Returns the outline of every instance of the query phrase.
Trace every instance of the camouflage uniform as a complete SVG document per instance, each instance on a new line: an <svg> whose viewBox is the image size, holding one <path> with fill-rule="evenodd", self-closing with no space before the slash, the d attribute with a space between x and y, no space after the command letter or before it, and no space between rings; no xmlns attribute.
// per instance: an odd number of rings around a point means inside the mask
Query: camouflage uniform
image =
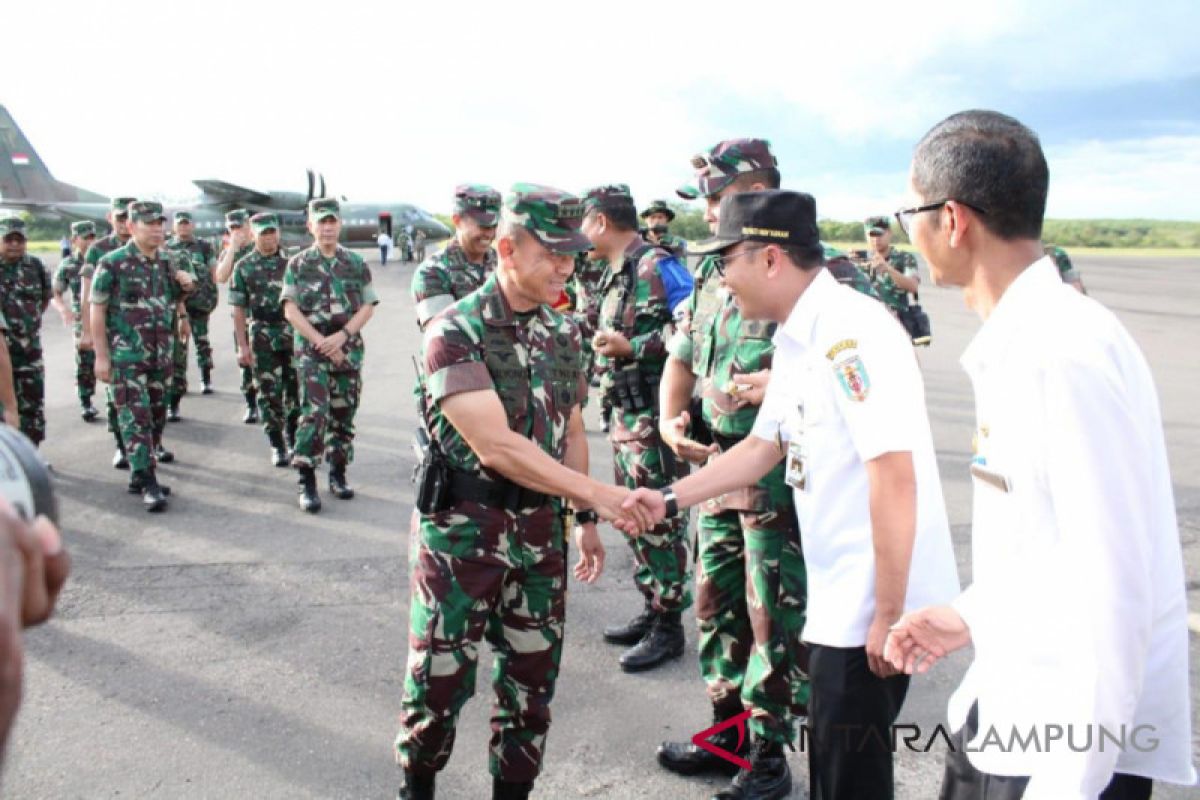
<svg viewBox="0 0 1200 800"><path fill-rule="evenodd" d="M301 415L295 441L293 466L315 468L326 455L331 465L344 467L353 461L354 419L361 396L361 372L364 350L361 332L349 337L342 350L347 359L339 367L317 351L315 346L296 331L293 336L296 369L300 392ZM333 257L326 258L315 244L290 258L284 274L281 302L294 302L298 309L322 335L331 335L343 328L363 305L378 303L370 271L362 257L340 246Z"/></svg>
<svg viewBox="0 0 1200 800"><path fill-rule="evenodd" d="M293 358L293 331L284 317L280 301L288 260L281 250L269 256L263 255L256 249L235 264L228 296L230 306L244 309L249 317L248 337L253 359L254 376L259 390L257 400L260 417L268 437L295 431L299 415L298 383ZM250 223L257 228L261 224L280 230L276 215L256 215ZM259 217L269 218L264 224Z"/></svg>
<svg viewBox="0 0 1200 800"><path fill-rule="evenodd" d="M256 395L256 387L254 379L254 367L241 367L241 375L240 390L247 399L248 403L252 402L252 398ZM244 211L234 211L226 214L226 222L227 226L232 221L242 225L248 224L248 214ZM235 265L254 250L253 242L249 242L236 250L232 258ZM237 344L235 336L234 341L235 349Z"/></svg>
<svg viewBox="0 0 1200 800"><path fill-rule="evenodd" d="M132 241L100 258L91 289L91 303L106 306L106 325L112 376L110 384L121 439L125 445L130 466L136 472L152 469L155 464L155 450L160 441L166 418L165 394L172 378L178 303L183 295L174 275L182 266L175 255L161 247L153 258L145 257ZM158 203L140 203L133 206L143 206L162 208Z"/></svg>
<svg viewBox="0 0 1200 800"><path fill-rule="evenodd" d="M661 234L657 243L653 242L648 235L649 229L642 232L651 243L666 249L682 261L687 258L687 240L668 232ZM658 213L665 214L668 218L668 223L676 217L675 211L663 200L655 200L641 212L640 217L645 221L650 215Z"/></svg>
<svg viewBox="0 0 1200 800"><path fill-rule="evenodd" d="M209 242L195 238L186 241L174 236L165 245L180 258L181 266L196 279L195 288L188 294L185 303L189 324L197 355L197 361L201 374L207 381L214 364L208 330L210 315L218 303L218 292L214 277L216 259L213 247ZM171 399L175 402L188 391L187 376L188 350L186 341L180 339L177 343L174 362L174 378ZM190 218L186 211L175 214L176 221Z"/></svg>
<svg viewBox="0 0 1200 800"><path fill-rule="evenodd" d="M1074 267L1067 252L1062 248L1056 245L1046 245L1044 249L1045 254L1051 257L1054 261L1059 271L1061 280L1065 283L1074 283L1081 280L1078 272Z"/></svg>
<svg viewBox="0 0 1200 800"><path fill-rule="evenodd" d="M51 277L41 260L33 256L25 255L15 261L0 261L0 312L7 321L6 340L11 360L20 429L36 445L45 438L44 393L45 371L40 337L42 316L52 297ZM0 237L15 234L25 235L25 224L19 217L0 220Z"/></svg>
<svg viewBox="0 0 1200 800"><path fill-rule="evenodd" d="M420 515L420 534L410 545L411 587L409 649L400 731L396 741L398 760L407 772L429 775L443 768L451 753L459 711L475 690L479 642L486 637L494 650L493 686L496 693L489 762L491 774L504 781L531 782L541 771L552 701L562 652L567 574L566 542L559 498L544 498L516 504L520 510L468 500L456 500L447 510ZM442 412L439 403L452 394L493 389L500 397L511 429L528 437L543 451L561 463L565 459L568 421L586 389L580 358L581 336L575 323L545 305L527 314L514 313L493 274L478 291L459 301L435 319L426 331L422 353L427 429L453 468L489 483L501 477L484 467ZM579 230L578 200L557 190L518 183L505 205L506 218L523 223L550 251L565 253L588 247Z"/></svg>
<svg viewBox="0 0 1200 800"><path fill-rule="evenodd" d="M848 286L859 292L882 302L882 300L871 281L866 270L862 269L844 252L821 242L824 253L825 267L838 282Z"/></svg>
<svg viewBox="0 0 1200 800"><path fill-rule="evenodd" d="M893 313L898 314L909 307L909 294L897 286L891 274L883 270L872 269L869 260L864 269L881 299ZM904 276L918 277L918 267L916 259L911 253L899 250L890 246L885 260ZM890 220L886 217L869 217L863 226L869 231L881 232L890 230ZM874 254L869 254L869 259Z"/></svg>
<svg viewBox="0 0 1200 800"><path fill-rule="evenodd" d="M83 408L90 409L96 386L94 367L95 361L95 350L83 350L77 347L82 337L84 322L82 318L81 304L82 296L81 291L82 277L81 273L85 265L84 252L73 252L60 262L54 274L53 291L57 294L71 293L71 306L74 317L73 331L75 344L76 378L78 397ZM71 225L72 236L92 235L96 231L92 222L76 222ZM90 412L94 416L94 410Z"/></svg>
<svg viewBox="0 0 1200 800"><path fill-rule="evenodd" d="M481 264L470 262L456 238L442 250L424 261L415 271L411 283L410 291L416 311L418 324L423 329L436 314L479 288L487 277L495 270L497 257L495 251L489 248ZM498 222L501 198L498 192L486 185L463 184L455 188L455 214L469 216L483 227L494 227Z"/></svg>

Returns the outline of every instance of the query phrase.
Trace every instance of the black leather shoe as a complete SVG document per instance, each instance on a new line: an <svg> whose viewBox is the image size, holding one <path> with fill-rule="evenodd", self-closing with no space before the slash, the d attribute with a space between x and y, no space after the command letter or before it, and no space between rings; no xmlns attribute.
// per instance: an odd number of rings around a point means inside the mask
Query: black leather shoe
<svg viewBox="0 0 1200 800"><path fill-rule="evenodd" d="M207 370L202 370L201 391L202 395L210 395L214 392L211 382L211 373Z"/></svg>
<svg viewBox="0 0 1200 800"><path fill-rule="evenodd" d="M147 512L161 512L167 508L167 497L161 486L157 482L154 472L147 470L135 473L135 478L141 483L143 504Z"/></svg>
<svg viewBox="0 0 1200 800"><path fill-rule="evenodd" d="M435 783L436 775L419 775L405 771L404 776L404 783L400 788L398 794L398 800L434 800L435 794Z"/></svg>
<svg viewBox="0 0 1200 800"><path fill-rule="evenodd" d="M127 490L128 494L142 494L145 488L143 479L138 472L134 471L131 475ZM158 483L157 485L164 495L169 497L171 494L171 489L169 485Z"/></svg>
<svg viewBox="0 0 1200 800"><path fill-rule="evenodd" d="M654 612L648 602L643 611L625 624L608 626L604 629L603 636L606 641L614 644L633 645L641 641L651 628L655 617Z"/></svg>
<svg viewBox="0 0 1200 800"><path fill-rule="evenodd" d="M677 774L688 776L704 773L717 773L733 776L739 771L737 765L688 741L686 742L662 742L657 751L657 759L659 764L666 769ZM708 741L717 747L745 758L750 750L749 736L743 736L740 748L738 744L738 728L729 727L710 737ZM741 712L741 709L731 709L732 713L726 714L714 709L714 725Z"/></svg>
<svg viewBox="0 0 1200 800"><path fill-rule="evenodd" d="M86 422L94 422L98 417L98 410L89 401L81 407L81 418Z"/></svg>
<svg viewBox="0 0 1200 800"><path fill-rule="evenodd" d="M257 395L253 392L245 394L246 405L247 407L242 421L247 424L253 424L259 422L259 417L256 403Z"/></svg>
<svg viewBox="0 0 1200 800"><path fill-rule="evenodd" d="M730 785L712 796L712 800L783 800L791 795L793 781L782 744L756 738L750 758L751 768L747 770L739 770Z"/></svg>
<svg viewBox="0 0 1200 800"><path fill-rule="evenodd" d="M494 776L492 800L527 800L534 785L532 781L526 782L515 782L502 780Z"/></svg>
<svg viewBox="0 0 1200 800"><path fill-rule="evenodd" d="M155 448L154 454L157 462L162 463L170 463L174 461L175 457L172 451L168 451L159 443Z"/></svg>
<svg viewBox="0 0 1200 800"><path fill-rule="evenodd" d="M167 417L168 422L177 422L181 421L181 417L179 409L179 403L177 401L169 406Z"/></svg>
<svg viewBox="0 0 1200 800"><path fill-rule="evenodd" d="M343 500L354 498L354 490L347 484L344 465L331 465L329 476L329 490L336 497Z"/></svg>
<svg viewBox="0 0 1200 800"><path fill-rule="evenodd" d="M668 660L680 657L683 652L685 638L679 612L666 612L657 615L650 630L639 643L625 652L620 658L620 665L625 672L636 672L650 669Z"/></svg>
<svg viewBox="0 0 1200 800"><path fill-rule="evenodd" d="M307 513L317 513L321 508L321 501L317 492L315 471L310 467L300 467L298 483L299 491L299 507Z"/></svg>
<svg viewBox="0 0 1200 800"><path fill-rule="evenodd" d="M112 460L112 465L114 469L125 470L129 469L129 465L124 447L118 447L115 451Z"/></svg>

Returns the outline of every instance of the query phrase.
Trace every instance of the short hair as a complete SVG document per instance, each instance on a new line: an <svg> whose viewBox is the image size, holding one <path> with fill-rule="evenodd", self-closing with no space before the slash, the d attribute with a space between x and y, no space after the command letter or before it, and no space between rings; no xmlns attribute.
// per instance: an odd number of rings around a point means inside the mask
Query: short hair
<svg viewBox="0 0 1200 800"><path fill-rule="evenodd" d="M501 238L509 238L519 243L525 233L526 229L523 223L506 218L502 218L499 223L496 236L497 240Z"/></svg>
<svg viewBox="0 0 1200 800"><path fill-rule="evenodd" d="M985 228L1004 240L1041 238L1049 178L1048 168L1037 134L1012 117L991 110L968 110L950 116L932 128L916 146L912 168L912 179L915 189L927 200L934 202L946 199L957 200L983 210L979 218Z"/></svg>
<svg viewBox="0 0 1200 800"><path fill-rule="evenodd" d="M779 189L781 184L781 176L779 170L774 167L769 167L739 174L732 184L740 191L748 191L755 183L761 183L765 189Z"/></svg>
<svg viewBox="0 0 1200 800"><path fill-rule="evenodd" d="M619 231L624 232L637 230L639 226L636 207L633 203L625 201L615 201L613 202L602 202L594 208L594 213L603 214L610 225Z"/></svg>
<svg viewBox="0 0 1200 800"><path fill-rule="evenodd" d="M824 263L824 249L818 245L781 245L780 248L792 263L806 271L816 268Z"/></svg>

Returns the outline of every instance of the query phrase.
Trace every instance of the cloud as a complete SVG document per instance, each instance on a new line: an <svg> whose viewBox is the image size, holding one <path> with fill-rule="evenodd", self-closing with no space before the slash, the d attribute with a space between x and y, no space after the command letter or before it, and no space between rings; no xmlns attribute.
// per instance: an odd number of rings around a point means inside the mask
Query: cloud
<svg viewBox="0 0 1200 800"><path fill-rule="evenodd" d="M1047 216L1062 218L1106 217L1125 218L1200 219L1200 198L1193 189L1200 184L1200 135L1192 136L1165 136L1146 139L1113 141L1088 141L1047 149L1047 158L1052 171Z"/></svg>

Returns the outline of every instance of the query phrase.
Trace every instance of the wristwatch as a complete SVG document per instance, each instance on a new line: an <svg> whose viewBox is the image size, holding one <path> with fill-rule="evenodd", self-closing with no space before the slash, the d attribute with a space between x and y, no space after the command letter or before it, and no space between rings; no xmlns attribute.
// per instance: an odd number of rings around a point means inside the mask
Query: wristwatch
<svg viewBox="0 0 1200 800"><path fill-rule="evenodd" d="M577 525L592 524L598 523L599 519L598 513L593 509L587 509L583 510L576 510L574 513L574 520Z"/></svg>
<svg viewBox="0 0 1200 800"><path fill-rule="evenodd" d="M679 515L679 508L675 492L671 486L660 490L666 506L666 518L673 518Z"/></svg>

